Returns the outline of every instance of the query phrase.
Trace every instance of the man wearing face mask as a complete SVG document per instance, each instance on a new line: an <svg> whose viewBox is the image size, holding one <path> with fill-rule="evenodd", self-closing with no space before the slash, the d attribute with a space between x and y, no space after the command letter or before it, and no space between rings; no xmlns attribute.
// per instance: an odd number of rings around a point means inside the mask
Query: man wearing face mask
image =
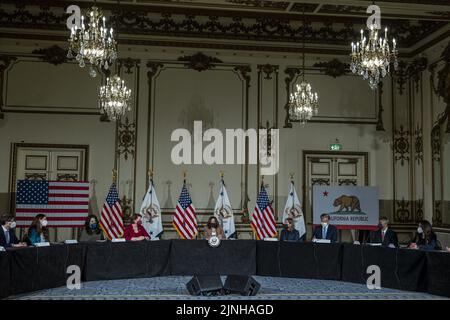
<svg viewBox="0 0 450 320"><path fill-rule="evenodd" d="M5 214L0 217L0 226L1 224L0 233L0 246L7 248L8 247L22 247L26 246L26 243L19 242L15 234L15 230L16 224L13 217L9 215Z"/></svg>
<svg viewBox="0 0 450 320"><path fill-rule="evenodd" d="M321 222L321 226L318 226L314 229L313 236L312 240L319 239L325 239L330 240L333 244L333 242L337 242L337 228L334 226L329 224L330 217L329 214L324 213L320 216Z"/></svg>
<svg viewBox="0 0 450 320"><path fill-rule="evenodd" d="M383 216L379 220L379 226L378 224L379 229L371 232L369 242L372 243L381 243L383 247L398 247L398 238L396 232L388 227L389 222L388 218Z"/></svg>

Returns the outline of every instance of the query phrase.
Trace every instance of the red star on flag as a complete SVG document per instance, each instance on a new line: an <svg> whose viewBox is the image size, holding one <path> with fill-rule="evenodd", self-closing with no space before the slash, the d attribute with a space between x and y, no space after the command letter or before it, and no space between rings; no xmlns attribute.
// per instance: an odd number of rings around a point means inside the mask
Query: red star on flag
<svg viewBox="0 0 450 320"><path fill-rule="evenodd" d="M326 191L324 191L323 194L324 197L327 197L328 196L328 192Z"/></svg>

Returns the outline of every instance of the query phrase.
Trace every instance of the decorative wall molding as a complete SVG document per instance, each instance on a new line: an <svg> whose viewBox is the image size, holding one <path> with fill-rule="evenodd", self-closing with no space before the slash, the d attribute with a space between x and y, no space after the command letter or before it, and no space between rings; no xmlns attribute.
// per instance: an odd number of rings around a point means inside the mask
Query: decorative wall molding
<svg viewBox="0 0 450 320"><path fill-rule="evenodd" d="M258 71L264 73L265 75L264 79L267 80L271 80L272 78L272 74L278 71L278 65L265 64L263 65L257 65Z"/></svg>
<svg viewBox="0 0 450 320"><path fill-rule="evenodd" d="M398 63L398 68L393 73L397 87L397 89L400 95L403 95L407 78L407 64L405 61L401 60Z"/></svg>
<svg viewBox="0 0 450 320"><path fill-rule="evenodd" d="M413 82L414 80L416 92L419 92L419 84L421 79L421 75L423 71L427 70L428 65L428 61L425 57L421 57L416 59L409 63L407 70L407 73L408 77L412 79Z"/></svg>
<svg viewBox="0 0 450 320"><path fill-rule="evenodd" d="M414 202L415 221L418 222L424 219L423 204L424 206L423 199L419 199Z"/></svg>
<svg viewBox="0 0 450 320"><path fill-rule="evenodd" d="M405 161L409 161L409 154L410 150L409 139L410 133L408 130L404 130L404 129L403 125L400 125L400 129L394 131L394 146L393 144L394 152L394 157L396 162L400 160L401 166L403 166Z"/></svg>
<svg viewBox="0 0 450 320"><path fill-rule="evenodd" d="M322 178L313 178L311 179L312 185L312 186L317 185L330 185L330 179Z"/></svg>
<svg viewBox="0 0 450 320"><path fill-rule="evenodd" d="M422 164L423 160L423 130L422 128L418 126L415 131L414 133L415 137L415 149L414 147L415 153L415 159L419 165Z"/></svg>
<svg viewBox="0 0 450 320"><path fill-rule="evenodd" d="M3 91L4 86L5 76L5 72L9 67L11 64L17 60L17 57L15 57L7 55L1 55L0 53L0 120L5 118L4 117L3 108L5 103L3 93L4 95L4 89Z"/></svg>
<svg viewBox="0 0 450 320"><path fill-rule="evenodd" d="M415 59L409 63L402 60L399 62L397 70L394 71L394 76L396 80L397 85L397 89L400 95L403 95L405 89L405 85L408 79L413 79L411 80L415 82L416 92L418 92L419 86L420 81L422 72L426 70L428 65L428 61L425 57L421 57Z"/></svg>
<svg viewBox="0 0 450 320"><path fill-rule="evenodd" d="M136 131L135 133L136 126L135 122L130 122L127 116L123 123L121 119L118 125L117 136L117 152L118 156L123 155L125 160L128 160L128 156L131 155L134 159L135 153L135 140Z"/></svg>
<svg viewBox="0 0 450 320"><path fill-rule="evenodd" d="M251 78L251 67L248 65L239 65L234 67L234 71L238 73L241 77L245 83L245 130L249 129L249 93ZM248 202L250 201L248 194L248 166L249 165L245 166L244 181L244 192L243 199L241 204L242 208L241 212L243 220L247 220L249 216ZM248 155L249 150L248 146L248 142L246 139L245 144L245 154Z"/></svg>
<svg viewBox="0 0 450 320"><path fill-rule="evenodd" d="M441 154L441 132L439 124L432 129L431 136L431 143L432 157L433 161L440 162Z"/></svg>
<svg viewBox="0 0 450 320"><path fill-rule="evenodd" d="M186 62L185 65L188 68L195 70L199 72L207 70L214 68L216 63L223 63L220 59L206 55L201 52L199 52L195 54L190 56L183 56L178 58L177 60L182 62Z"/></svg>
<svg viewBox="0 0 450 320"><path fill-rule="evenodd" d="M266 0L226 0L226 2L243 5L251 7L266 8L274 8L281 9L285 10L291 2L270 1Z"/></svg>
<svg viewBox="0 0 450 320"><path fill-rule="evenodd" d="M411 214L411 201L405 200L403 197L402 200L396 200L395 202L395 206L396 208L394 214L394 221L397 222L402 223L406 223L413 222L413 218Z"/></svg>
<svg viewBox="0 0 450 320"><path fill-rule="evenodd" d="M148 69L147 73L148 93L148 103L147 108L148 112L147 119L147 127L146 138L147 142L146 151L146 172L149 172L150 168L152 171L154 167L150 167L150 163L153 162L150 158L150 151L151 153L153 157L154 153L150 150L151 144L151 130L154 126L154 114L152 114L153 106L152 102L154 98L153 95L153 83L155 75L164 67L163 63L159 62L149 61L146 65ZM148 189L149 183L148 179L144 179L146 180L146 184L145 188Z"/></svg>
<svg viewBox="0 0 450 320"><path fill-rule="evenodd" d="M312 66L319 68L320 68L321 73L322 72L326 75L336 78L346 74L349 70L349 64L344 63L339 60L335 58L327 62L322 62L316 63Z"/></svg>
<svg viewBox="0 0 450 320"><path fill-rule="evenodd" d="M119 68L120 69L124 68L124 73L127 74L132 74L135 67L139 66L140 62L140 60L138 59L133 59L129 57L127 58L122 58L117 60Z"/></svg>
<svg viewBox="0 0 450 320"><path fill-rule="evenodd" d="M383 82L380 81L378 85L378 91L377 89L378 97L378 113L377 118L376 131L385 131L383 120L383 114L384 110L382 102L383 88Z"/></svg>
<svg viewBox="0 0 450 320"><path fill-rule="evenodd" d="M441 97L442 97L444 102L448 104L450 104L450 41L447 46L441 55L442 60L446 63L445 64L442 69L438 71L437 78L438 76L437 94Z"/></svg>
<svg viewBox="0 0 450 320"><path fill-rule="evenodd" d="M118 33L141 37L146 36L193 37L207 39L248 40L293 43L301 41L304 27L307 42L312 43L347 45L359 36L359 31L365 24L365 20L358 17L339 15L342 10L348 10L354 6L348 8L340 6L336 8L327 6L323 8L325 14L307 14L307 25L303 26L301 15L273 13L269 12L265 15L249 10L230 10L206 8L159 6L139 6L129 3L122 5L121 10L117 10L116 3L102 3L102 8L106 15L110 17L111 25L119 26ZM43 5L35 6L36 0L24 0L19 3L7 1L0 12L0 24L6 28L42 30L67 30L66 25L67 14L65 12L67 2L46 0ZM434 21L417 17L413 21L391 17L384 20L384 24L398 39L398 43L405 48L411 47L423 39L446 25L448 21ZM235 0L253 7L273 8L270 3L284 6L287 2L240 0ZM295 3L289 10L293 12L300 12L304 9L311 12L317 8L318 4L309 4ZM76 2L83 10L91 4L83 2ZM332 11L336 16L330 15Z"/></svg>
<svg viewBox="0 0 450 320"><path fill-rule="evenodd" d="M434 201L433 215L432 222L434 226L438 226L442 225L442 201Z"/></svg>
<svg viewBox="0 0 450 320"><path fill-rule="evenodd" d="M46 48L33 50L32 53L38 55L39 55L41 60L47 62L56 66L60 64L65 63L68 61L67 54L67 50L62 48L61 47L57 45L53 45L53 46Z"/></svg>
<svg viewBox="0 0 450 320"><path fill-rule="evenodd" d="M444 67L439 71L437 76L438 80L437 92L439 96L443 99L443 101L447 104L445 112L445 116L447 120L447 124L445 132L450 135L450 41L447 46L441 55L442 59L445 63Z"/></svg>

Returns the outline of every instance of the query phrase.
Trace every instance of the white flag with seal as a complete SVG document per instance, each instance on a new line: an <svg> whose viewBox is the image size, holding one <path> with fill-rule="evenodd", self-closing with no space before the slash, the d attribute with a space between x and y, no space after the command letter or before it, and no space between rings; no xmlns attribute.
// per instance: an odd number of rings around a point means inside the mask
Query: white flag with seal
<svg viewBox="0 0 450 320"><path fill-rule="evenodd" d="M291 181L290 189L283 214L283 224L288 217L294 219L295 229L299 231L299 236L302 237L306 232L305 222L299 199L297 195L293 181Z"/></svg>
<svg viewBox="0 0 450 320"><path fill-rule="evenodd" d="M221 185L219 194L218 198L216 202L214 213L215 216L218 220L224 231L225 235L227 239L231 237L235 232L235 225L233 212L232 208L225 186L223 179L221 179Z"/></svg>
<svg viewBox="0 0 450 320"><path fill-rule="evenodd" d="M140 212L142 216L142 225L150 236L152 240L157 240L160 236L163 231L162 220L160 206L153 183L153 179L151 179L149 188L144 198L141 208Z"/></svg>

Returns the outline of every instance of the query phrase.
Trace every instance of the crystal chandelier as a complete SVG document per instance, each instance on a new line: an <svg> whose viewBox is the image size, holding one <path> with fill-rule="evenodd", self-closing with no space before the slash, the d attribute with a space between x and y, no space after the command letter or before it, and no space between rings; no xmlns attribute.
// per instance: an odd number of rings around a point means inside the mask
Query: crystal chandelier
<svg viewBox="0 0 450 320"><path fill-rule="evenodd" d="M310 84L304 80L304 75L301 83L296 85L296 89L290 96L290 102L289 115L292 120L301 121L299 122L303 125L314 116L318 114L318 94L313 92Z"/></svg>
<svg viewBox="0 0 450 320"><path fill-rule="evenodd" d="M308 120L310 120L313 116L318 114L318 95L316 92L312 92L312 88L310 84L305 80L305 30L306 26L304 22L303 31L303 36L302 71L302 79L301 83L296 85L294 92L290 94L289 107L289 116L291 120L296 121L300 121L300 125L305 125ZM303 18L304 16L304 9L303 11Z"/></svg>
<svg viewBox="0 0 450 320"><path fill-rule="evenodd" d="M115 75L111 78L106 78L106 84L100 87L99 99L100 103L100 107L103 113L107 115L109 119L114 121L118 119L124 115L126 111L131 110L129 105L131 94L131 89L129 89L125 86L125 82L117 75Z"/></svg>
<svg viewBox="0 0 450 320"><path fill-rule="evenodd" d="M107 29L105 25L105 18L99 8L93 6L88 14L89 18L88 27L87 29L84 23L84 16L81 17L81 26L79 29L72 26L69 42L68 58L72 58L74 55L79 64L80 68L85 66L85 61L90 64L90 74L93 78L97 74L93 66L102 67L107 70L117 57L116 42L113 33L113 28Z"/></svg>
<svg viewBox="0 0 450 320"><path fill-rule="evenodd" d="M351 44L352 49L351 58L351 63L350 68L353 73L357 73L367 80L368 78L370 87L373 91L377 88L381 78L384 78L390 71L390 63L393 62L394 69L396 70L398 66L396 44L395 38L392 41L392 52L390 49L387 36L388 29L386 27L384 38L380 37L378 33L377 25L374 23L370 26L368 40L365 36L363 30L361 30L361 37L360 41Z"/></svg>

